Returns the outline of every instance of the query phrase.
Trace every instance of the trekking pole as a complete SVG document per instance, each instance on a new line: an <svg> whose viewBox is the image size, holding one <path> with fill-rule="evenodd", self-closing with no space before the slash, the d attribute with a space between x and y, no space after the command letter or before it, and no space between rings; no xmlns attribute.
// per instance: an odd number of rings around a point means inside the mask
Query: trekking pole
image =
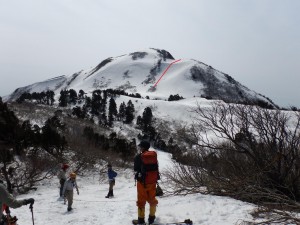
<svg viewBox="0 0 300 225"><path fill-rule="evenodd" d="M32 215L32 219L33 225L34 225L34 221L33 208L33 203L31 203L29 207L31 211Z"/></svg>

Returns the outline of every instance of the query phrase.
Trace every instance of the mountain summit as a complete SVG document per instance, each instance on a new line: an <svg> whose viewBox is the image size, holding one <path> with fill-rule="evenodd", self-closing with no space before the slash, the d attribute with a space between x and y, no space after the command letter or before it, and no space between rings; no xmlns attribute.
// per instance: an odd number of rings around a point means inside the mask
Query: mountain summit
<svg viewBox="0 0 300 225"><path fill-rule="evenodd" d="M82 90L88 94L97 89L112 89L123 90L129 93L140 93L143 97L148 96L166 100L171 95L178 94L184 98L199 97L204 97L210 99L217 99L232 103L245 103L269 105L274 105L271 100L249 89L238 82L229 75L219 71L208 65L196 60L190 59L175 59L168 51L164 50L151 48L146 50L133 52L128 54L115 57L110 57L104 60L92 69L79 71L70 76L61 76L16 89L12 94L6 97L6 100L12 101L17 99L22 93L29 92L31 93L51 90L58 94L62 90L67 89Z"/></svg>

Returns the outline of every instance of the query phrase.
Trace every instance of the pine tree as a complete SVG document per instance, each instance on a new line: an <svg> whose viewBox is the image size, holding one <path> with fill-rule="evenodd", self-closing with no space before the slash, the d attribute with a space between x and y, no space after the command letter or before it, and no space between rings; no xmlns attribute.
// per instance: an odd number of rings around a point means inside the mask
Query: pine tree
<svg viewBox="0 0 300 225"><path fill-rule="evenodd" d="M146 107L144 110L142 118L143 125L143 129L146 133L148 129L148 127L150 127L152 123L153 114L152 116L152 111L150 107Z"/></svg>
<svg viewBox="0 0 300 225"><path fill-rule="evenodd" d="M74 89L70 89L69 92L69 101L70 103L75 105L77 101L77 93Z"/></svg>
<svg viewBox="0 0 300 225"><path fill-rule="evenodd" d="M133 103L132 104L131 100L129 100L126 107L125 112L125 123L129 123L128 124L132 122L134 118L134 114L135 110Z"/></svg>
<svg viewBox="0 0 300 225"><path fill-rule="evenodd" d="M142 128L144 123L143 122L142 117L139 115L137 118L136 125L140 128Z"/></svg>
<svg viewBox="0 0 300 225"><path fill-rule="evenodd" d="M95 92L94 90L92 94L91 107L91 113L94 115L99 115L101 106L102 99L101 95L101 91L99 90L95 90Z"/></svg>
<svg viewBox="0 0 300 225"><path fill-rule="evenodd" d="M117 106L115 101L112 97L109 102L109 114L112 114L113 116L117 116L118 112L117 111Z"/></svg>
<svg viewBox="0 0 300 225"><path fill-rule="evenodd" d="M125 102L123 102L120 104L119 111L119 120L122 120L122 122L125 118L126 105Z"/></svg>
<svg viewBox="0 0 300 225"><path fill-rule="evenodd" d="M109 110L108 115L109 113L108 118L108 125L111 127L115 118L116 117L118 113L117 110L117 106L115 101L112 97L109 102Z"/></svg>
<svg viewBox="0 0 300 225"><path fill-rule="evenodd" d="M85 94L85 92L81 89L80 91L79 89L79 94L78 95L79 99L83 99Z"/></svg>
<svg viewBox="0 0 300 225"><path fill-rule="evenodd" d="M47 100L47 104L49 105L53 105L54 101L55 101L54 98L55 95L53 91L48 91L46 92Z"/></svg>
<svg viewBox="0 0 300 225"><path fill-rule="evenodd" d="M59 106L62 107L66 107L67 105L68 99L68 95L66 90L61 90L60 95L59 102Z"/></svg>
<svg viewBox="0 0 300 225"><path fill-rule="evenodd" d="M86 97L85 100L85 102L83 106L84 110L88 111L87 112L91 110L92 102L91 98L90 97Z"/></svg>

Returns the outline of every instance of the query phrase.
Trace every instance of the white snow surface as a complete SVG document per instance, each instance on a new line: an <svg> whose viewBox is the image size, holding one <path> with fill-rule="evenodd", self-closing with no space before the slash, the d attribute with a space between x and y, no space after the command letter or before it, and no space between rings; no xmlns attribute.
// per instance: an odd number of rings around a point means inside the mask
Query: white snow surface
<svg viewBox="0 0 300 225"><path fill-rule="evenodd" d="M27 194L16 197L20 199L32 197L36 199L33 207L34 225L67 225L65 224L80 225L86 224L95 225L106 225L131 224L132 219L137 219L136 194L136 189L134 181L133 170L129 169L126 170L117 168L112 168L118 172L114 189L114 197L109 199L104 198L108 191L108 181L100 181L98 172L91 172L87 175L78 175L77 178L80 194L78 196L74 190L73 211L67 212L67 206L59 197L59 183L56 177L50 180L44 181L38 185L38 189ZM156 214L156 222L166 223L171 222L182 221L185 219L191 219L195 225L201 224L210 225L225 225L242 224L242 220L251 221L252 219L250 213L256 206L244 202L225 197L197 194L182 196L174 196L158 197L159 202ZM31 212L27 205L17 209L11 209L11 214L17 216L19 220L18 223L24 225L33 225ZM168 153L157 151L161 172L173 165L171 162L171 157ZM161 186L164 190L164 177L162 175ZM148 216L149 208L147 203L146 208L146 220Z"/></svg>

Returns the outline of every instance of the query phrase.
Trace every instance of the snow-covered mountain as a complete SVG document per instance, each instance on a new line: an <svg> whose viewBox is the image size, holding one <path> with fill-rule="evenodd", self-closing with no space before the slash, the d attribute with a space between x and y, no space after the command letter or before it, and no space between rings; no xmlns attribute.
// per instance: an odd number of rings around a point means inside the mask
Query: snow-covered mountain
<svg viewBox="0 0 300 225"><path fill-rule="evenodd" d="M219 99L229 102L265 103L276 107L270 100L244 86L228 75L214 69L210 66L195 60L175 59L167 50L150 49L116 57L107 58L94 68L81 71L70 76L61 76L27 86L19 88L3 100L15 100L23 93L28 92L32 93L53 90L57 99L61 90L67 89L82 90L88 94L97 89L121 89L129 93L140 93L144 98L134 98L135 116L142 115L146 107L151 107L156 123L155 127L163 139L168 141L178 128L194 123L194 111L198 106L210 108L213 101L205 99ZM34 215L37 224L117 224L124 223L128 224L137 217L136 200L136 188L133 181L133 173L131 169L119 169L115 191L115 199L108 199L104 197L108 190L107 181L98 179L99 171L78 175L78 182L80 190L80 196L74 196L74 212L66 212L66 206L58 198L58 181L54 178L40 183L36 192L32 191L28 194L19 196L19 198L34 197L36 201ZM165 196L159 199L159 206L156 221L161 223L179 221L189 218L193 220L195 224L250 224L254 219L251 215L254 205L229 198L196 193L188 196ZM30 104L24 104L19 110L15 110L16 115L21 121L30 120L31 124L43 125L48 117L54 113L55 108L39 106L35 110ZM141 130L135 128L136 118L132 124L126 124L121 121L115 121L114 126L106 130L109 132L114 131L119 135L125 137L129 140L137 137ZM172 156L168 153L152 148L158 152L161 174L174 166ZM24 224L33 224L27 207L23 207L13 212L18 214L19 220ZM133 98L122 94L115 99L118 106L123 102L127 102ZM186 99L178 101L164 101L171 95L179 95ZM160 183L163 189L167 191L168 183L166 176L162 176ZM83 123L80 119L78 123Z"/></svg>
<svg viewBox="0 0 300 225"><path fill-rule="evenodd" d="M61 76L16 89L11 95L5 97L4 100L9 101L16 100L23 92L39 92L51 90L58 94L64 89L73 89L77 91L82 90L89 94L96 89L117 89L126 91L128 93L140 93L143 97L147 96L160 99L166 99L171 95L178 95L184 98L203 97L210 99L218 99L233 103L264 103L274 105L271 100L249 89L238 82L230 76L215 69L199 61L191 59L175 59L168 51L156 49L148 49L143 51L139 51L124 55L105 59L94 68L80 71L69 76Z"/></svg>

